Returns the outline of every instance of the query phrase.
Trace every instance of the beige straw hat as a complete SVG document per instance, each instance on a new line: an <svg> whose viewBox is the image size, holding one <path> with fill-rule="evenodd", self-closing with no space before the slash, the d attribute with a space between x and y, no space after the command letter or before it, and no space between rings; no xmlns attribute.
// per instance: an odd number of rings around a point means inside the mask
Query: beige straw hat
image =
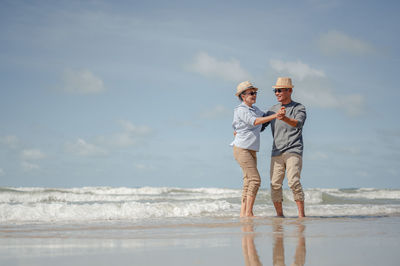
<svg viewBox="0 0 400 266"><path fill-rule="evenodd" d="M237 87L237 91L235 95L238 96L243 92L248 89L255 89L257 92L258 88L254 87L253 83L252 83L249 81L243 81L245 82L241 82Z"/></svg>
<svg viewBox="0 0 400 266"><path fill-rule="evenodd" d="M287 77L278 77L277 81L275 86L271 86L274 88L293 88L292 82L291 78Z"/></svg>

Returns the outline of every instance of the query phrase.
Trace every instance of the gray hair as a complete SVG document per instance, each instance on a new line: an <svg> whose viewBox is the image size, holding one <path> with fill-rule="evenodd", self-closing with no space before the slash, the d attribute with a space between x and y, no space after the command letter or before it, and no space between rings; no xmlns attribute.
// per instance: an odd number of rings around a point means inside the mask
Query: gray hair
<svg viewBox="0 0 400 266"><path fill-rule="evenodd" d="M238 99L242 102L243 102L242 95L243 95L245 91L244 91L238 95Z"/></svg>

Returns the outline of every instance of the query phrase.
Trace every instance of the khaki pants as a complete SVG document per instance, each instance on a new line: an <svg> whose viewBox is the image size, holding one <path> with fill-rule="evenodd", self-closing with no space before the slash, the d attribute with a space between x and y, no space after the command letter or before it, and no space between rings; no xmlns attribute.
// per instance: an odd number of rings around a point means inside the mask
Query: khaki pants
<svg viewBox="0 0 400 266"><path fill-rule="evenodd" d="M247 196L251 196L255 197L257 193L261 183L261 179L257 167L257 160L256 151L248 150L249 149L244 149L234 146L233 149L234 157L239 164L242 169L243 173L243 187L242 198L246 198Z"/></svg>
<svg viewBox="0 0 400 266"><path fill-rule="evenodd" d="M304 195L301 183L300 182L300 175L302 167L302 156L294 153L283 153L282 155L276 156L271 157L270 175L271 179L271 198L273 202L280 202L283 200L282 189L282 185L285 174L285 170L287 177L288 181L288 185L292 190L295 201L304 201Z"/></svg>

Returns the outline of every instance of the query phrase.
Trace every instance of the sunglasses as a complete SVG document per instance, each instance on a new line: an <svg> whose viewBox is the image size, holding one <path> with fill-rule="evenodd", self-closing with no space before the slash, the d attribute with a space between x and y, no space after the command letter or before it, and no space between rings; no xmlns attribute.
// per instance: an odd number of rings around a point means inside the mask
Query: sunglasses
<svg viewBox="0 0 400 266"><path fill-rule="evenodd" d="M243 93L243 95L251 95L252 96L257 95L257 92L255 91L247 93Z"/></svg>
<svg viewBox="0 0 400 266"><path fill-rule="evenodd" d="M290 89L288 88L283 88L281 89L274 89L273 91L276 93L280 93L284 91L288 91Z"/></svg>

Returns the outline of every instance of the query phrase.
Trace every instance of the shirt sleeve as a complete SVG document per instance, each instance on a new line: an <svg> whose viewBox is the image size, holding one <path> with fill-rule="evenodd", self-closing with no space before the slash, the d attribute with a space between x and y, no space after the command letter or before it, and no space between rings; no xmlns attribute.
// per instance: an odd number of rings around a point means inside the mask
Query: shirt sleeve
<svg viewBox="0 0 400 266"><path fill-rule="evenodd" d="M265 117L275 114L273 111L269 110L265 112L263 116L264 117ZM272 121L264 123L262 125L261 132L262 132L264 131L267 126L268 128L268 126L271 122Z"/></svg>
<svg viewBox="0 0 400 266"><path fill-rule="evenodd" d="M304 106L303 105L299 105L297 108L295 115L295 117L294 117L298 122L296 126L298 128L302 128L305 122L306 118L306 110Z"/></svg>
<svg viewBox="0 0 400 266"><path fill-rule="evenodd" d="M254 123L257 117L255 115L248 111L242 108L240 108L237 114L239 118L247 124L253 126L254 126Z"/></svg>

